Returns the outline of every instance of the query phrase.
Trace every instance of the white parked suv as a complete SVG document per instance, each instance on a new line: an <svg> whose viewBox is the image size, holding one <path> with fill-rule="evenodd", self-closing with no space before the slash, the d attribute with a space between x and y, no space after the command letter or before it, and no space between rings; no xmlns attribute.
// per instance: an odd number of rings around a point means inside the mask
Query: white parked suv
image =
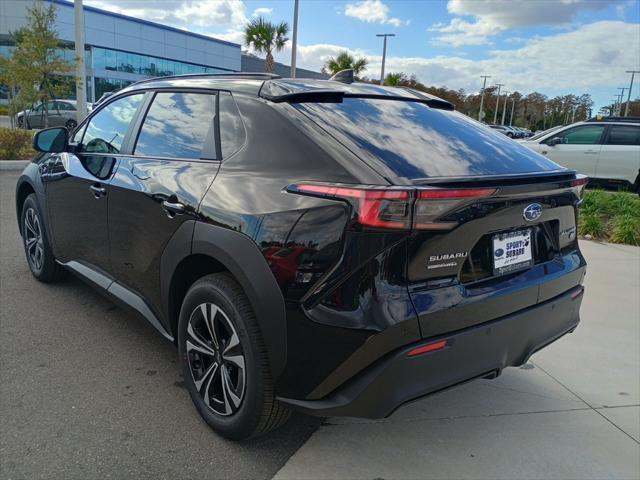
<svg viewBox="0 0 640 480"><path fill-rule="evenodd" d="M608 187L629 189L640 193L640 118L601 117L562 127L556 127L519 142L565 167L575 170L590 177L590 184Z"/></svg>

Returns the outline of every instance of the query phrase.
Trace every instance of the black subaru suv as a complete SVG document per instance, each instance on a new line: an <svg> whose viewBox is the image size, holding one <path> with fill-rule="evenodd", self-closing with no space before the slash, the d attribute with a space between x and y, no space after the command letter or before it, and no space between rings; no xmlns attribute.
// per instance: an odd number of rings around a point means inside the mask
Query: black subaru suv
<svg viewBox="0 0 640 480"><path fill-rule="evenodd" d="M404 403L472 379L496 377L504 367L523 364L536 351L577 328L586 264L577 244L576 219L585 179L460 113L447 101L412 90L338 81L283 79L270 74L172 76L142 81L109 96L72 134L63 128L42 129L33 140L38 153L17 182L17 215L29 267L36 279L50 283L68 269L149 321L163 336L177 345L187 387L198 412L218 433L236 440L264 433L285 422L291 409L322 416L386 417Z"/></svg>

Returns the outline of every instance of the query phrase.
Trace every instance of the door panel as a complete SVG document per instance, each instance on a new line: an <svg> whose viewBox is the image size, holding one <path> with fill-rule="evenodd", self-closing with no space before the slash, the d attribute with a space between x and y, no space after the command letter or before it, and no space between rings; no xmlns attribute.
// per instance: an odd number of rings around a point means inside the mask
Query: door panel
<svg viewBox="0 0 640 480"><path fill-rule="evenodd" d="M560 165L567 168L576 170L579 173L592 177L595 175L598 158L600 153L601 145L581 145L559 144L554 146L543 145L541 153Z"/></svg>
<svg viewBox="0 0 640 480"><path fill-rule="evenodd" d="M546 156L557 163L567 168L573 169L580 173L593 177L596 171L596 167L601 149L601 141L604 135L605 129L605 125L601 124L583 124L575 127L566 129L550 137L541 146L540 153ZM550 144L552 139L558 139L559 143L554 145Z"/></svg>
<svg viewBox="0 0 640 480"><path fill-rule="evenodd" d="M107 217L107 201L108 185L116 169L117 159L111 156L91 156L64 153L50 157L45 165L47 170L42 176L45 186L54 249L56 257L63 262L74 260L89 263L107 272L110 272L108 242Z"/></svg>
<svg viewBox="0 0 640 480"><path fill-rule="evenodd" d="M123 157L110 186L109 207L110 255L115 277L150 301L157 312L161 312L160 283L160 259L169 240L184 221L194 219L200 201L219 169L219 162L191 162L178 160L150 159ZM172 212L165 207L164 203L184 205L184 213Z"/></svg>
<svg viewBox="0 0 640 480"><path fill-rule="evenodd" d="M160 290L160 261L165 248L175 232L185 221L194 219L200 202L219 170L219 139L217 133L217 92L161 92L155 94L146 114L137 121L140 125L133 155L123 156L117 172L111 184L109 207L110 255L115 278L144 297L158 314L163 311Z"/></svg>
<svg viewBox="0 0 640 480"><path fill-rule="evenodd" d="M62 261L74 260L90 264L108 273L112 271L109 258L108 207L109 185L117 169L118 156L130 129L130 125L143 99L144 94L135 94L130 96L117 99L106 106L90 119L79 143L70 147L78 153L65 153L51 156L47 163L43 178L46 182L46 193L49 216L52 227L55 253L58 259Z"/></svg>
<svg viewBox="0 0 640 480"><path fill-rule="evenodd" d="M640 169L640 126L636 125L629 125L620 124L616 125L611 125L606 139L603 145L597 166L596 177L606 179L625 180L633 184L638 176Z"/></svg>

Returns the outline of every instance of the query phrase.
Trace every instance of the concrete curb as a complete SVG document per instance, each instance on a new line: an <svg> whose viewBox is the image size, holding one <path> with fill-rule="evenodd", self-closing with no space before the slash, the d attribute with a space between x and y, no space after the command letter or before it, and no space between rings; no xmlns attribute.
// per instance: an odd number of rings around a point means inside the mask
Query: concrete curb
<svg viewBox="0 0 640 480"><path fill-rule="evenodd" d="M20 170L24 169L26 165L31 161L29 160L0 160L0 170Z"/></svg>

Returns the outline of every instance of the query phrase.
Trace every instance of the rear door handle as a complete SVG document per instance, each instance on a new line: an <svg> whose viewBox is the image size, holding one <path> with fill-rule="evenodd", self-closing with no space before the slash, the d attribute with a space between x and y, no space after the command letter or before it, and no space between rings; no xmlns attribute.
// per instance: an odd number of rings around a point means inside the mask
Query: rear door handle
<svg viewBox="0 0 640 480"><path fill-rule="evenodd" d="M586 154L595 154L600 153L596 150L587 150L583 152Z"/></svg>
<svg viewBox="0 0 640 480"><path fill-rule="evenodd" d="M181 203L176 202L174 203L166 200L162 202L162 207L166 212L169 217L172 218L176 215L183 214L185 210L185 206Z"/></svg>
<svg viewBox="0 0 640 480"><path fill-rule="evenodd" d="M99 183L95 183L97 184L92 184L89 188L93 193L96 199L98 199L104 196L106 196L107 190L103 187L101 187Z"/></svg>

